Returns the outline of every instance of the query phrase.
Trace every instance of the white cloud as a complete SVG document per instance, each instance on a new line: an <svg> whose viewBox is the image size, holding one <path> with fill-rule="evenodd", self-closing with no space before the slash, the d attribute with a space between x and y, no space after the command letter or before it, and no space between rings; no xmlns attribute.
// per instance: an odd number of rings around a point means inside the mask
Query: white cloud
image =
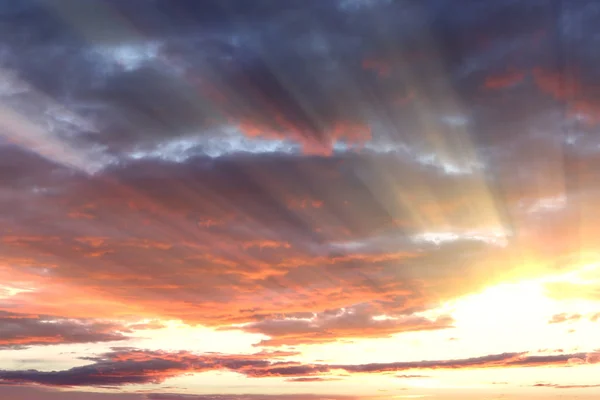
<svg viewBox="0 0 600 400"><path fill-rule="evenodd" d="M20 293L30 292L33 291L32 289L22 288L11 286L4 285L0 285L0 299L5 299L19 294Z"/></svg>
<svg viewBox="0 0 600 400"><path fill-rule="evenodd" d="M453 127L457 127L464 126L468 124L469 120L466 116L460 115L447 115L440 118L443 123Z"/></svg>
<svg viewBox="0 0 600 400"><path fill-rule="evenodd" d="M108 45L96 46L90 50L91 54L101 56L104 61L112 67L117 66L127 71L131 71L140 68L144 63L156 59L159 54L160 46L159 42L143 42L141 43L126 43L115 45Z"/></svg>
<svg viewBox="0 0 600 400"><path fill-rule="evenodd" d="M413 236L413 240L418 243L432 243L438 245L445 243L463 240L471 240L484 242L489 244L503 247L507 245L507 240L508 234L504 231L476 231L454 232L449 231L431 232L427 232L419 234Z"/></svg>
<svg viewBox="0 0 600 400"><path fill-rule="evenodd" d="M200 135L190 136L169 140L161 143L149 149L138 149L126 155L132 159L141 159L148 158L161 159L174 162L183 162L193 156L204 155L213 158L239 153L261 154L276 153L299 153L301 150L300 146L290 141L280 139L248 138L233 128L229 128L216 135Z"/></svg>
<svg viewBox="0 0 600 400"><path fill-rule="evenodd" d="M565 208L567 204L566 198L563 194L559 196L540 198L528 206L522 205L526 207L526 211L529 213L536 213L553 212L561 210Z"/></svg>

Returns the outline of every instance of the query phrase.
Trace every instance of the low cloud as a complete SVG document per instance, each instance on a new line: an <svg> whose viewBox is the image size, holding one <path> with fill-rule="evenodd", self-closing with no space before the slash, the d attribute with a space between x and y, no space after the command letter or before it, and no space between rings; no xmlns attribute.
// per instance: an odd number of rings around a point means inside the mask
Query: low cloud
<svg viewBox="0 0 600 400"><path fill-rule="evenodd" d="M338 378L318 377L299 377L301 378L296 378L286 379L287 382L320 382L333 381L337 381L342 380L342 378Z"/></svg>
<svg viewBox="0 0 600 400"><path fill-rule="evenodd" d="M164 394L154 393L156 394L147 394L145 397L146 400L322 400L325 398L321 395L301 394L286 394L272 395L254 394L232 395L193 395L171 394L166 393ZM326 399L333 400L358 400L362 397L336 395L327 395Z"/></svg>
<svg viewBox="0 0 600 400"><path fill-rule="evenodd" d="M506 353L466 359L405 362L361 364L306 364L298 362L264 358L262 353L243 355L230 355L217 353L197 354L183 351L175 353L129 349L120 349L98 357L88 358L94 363L61 371L46 371L28 370L0 371L0 383L11 384L37 384L49 386L115 386L131 384L155 384L183 374L222 370L234 372L253 378L270 377L282 377L302 382L330 379L329 373L336 371L343 371L347 373L375 373L414 370L442 370L522 367L568 366L599 363L600 359L597 353L587 353L536 356L525 353Z"/></svg>
<svg viewBox="0 0 600 400"><path fill-rule="evenodd" d="M51 316L32 315L0 311L0 349L22 349L30 346L43 345L107 342L125 340L129 338L123 333L130 332L128 328L115 323L91 320L69 319Z"/></svg>
<svg viewBox="0 0 600 400"><path fill-rule="evenodd" d="M579 389L592 388L596 388L600 387L600 384L593 384L585 385L587 384L577 385L575 384L573 385L553 384L551 383L538 383L531 386L536 387L544 387L560 389Z"/></svg>

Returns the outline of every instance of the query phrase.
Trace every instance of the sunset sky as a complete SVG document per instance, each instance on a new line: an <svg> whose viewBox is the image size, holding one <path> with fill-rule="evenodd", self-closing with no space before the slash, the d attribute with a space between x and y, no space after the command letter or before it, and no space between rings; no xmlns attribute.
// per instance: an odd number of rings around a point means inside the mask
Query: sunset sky
<svg viewBox="0 0 600 400"><path fill-rule="evenodd" d="M599 399L600 388L600 2L589 0L0 0L0 400L309 400L428 399L460 400Z"/></svg>

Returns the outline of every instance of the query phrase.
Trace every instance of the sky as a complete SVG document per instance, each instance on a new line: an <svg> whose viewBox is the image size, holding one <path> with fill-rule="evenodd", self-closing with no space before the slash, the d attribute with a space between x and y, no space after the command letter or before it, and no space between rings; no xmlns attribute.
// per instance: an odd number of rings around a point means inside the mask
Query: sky
<svg viewBox="0 0 600 400"><path fill-rule="evenodd" d="M600 2L579 0L0 0L0 400L151 400L594 399L600 395L600 95Z"/></svg>

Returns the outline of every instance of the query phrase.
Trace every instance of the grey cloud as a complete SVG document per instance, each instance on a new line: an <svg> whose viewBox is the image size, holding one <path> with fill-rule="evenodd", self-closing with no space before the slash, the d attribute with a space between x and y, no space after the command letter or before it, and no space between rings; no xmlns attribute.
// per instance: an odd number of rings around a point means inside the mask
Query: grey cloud
<svg viewBox="0 0 600 400"><path fill-rule="evenodd" d="M88 320L65 319L57 317L30 315L0 311L0 349L21 349L37 345L48 345L63 344L107 342L125 340L129 338L123 333L129 330L118 324L107 322Z"/></svg>
<svg viewBox="0 0 600 400"><path fill-rule="evenodd" d="M49 386L95 386L160 383L167 379L186 373L216 370L225 370L234 371L252 378L269 377L322 377L335 370L343 370L349 373L373 373L425 369L499 368L518 367L564 366L599 362L586 353L542 356L533 356L526 353L506 353L466 359L345 365L307 364L260 359L257 355L228 355L215 353L200 355L184 352L174 353L128 350L124 350L106 354L96 358L94 363L61 371L45 372L33 370L19 371L0 371L0 382L18 384L34 383Z"/></svg>
<svg viewBox="0 0 600 400"><path fill-rule="evenodd" d="M57 135L76 148L99 148L106 152L104 161L132 154L153 156L153 146L185 139L191 135L220 140L214 131L228 120L251 123L260 130L273 131L302 145L329 146L326 131L341 122L371 124L371 120L384 121L396 132L374 132L375 137L388 137L399 143L417 144L426 148L418 133L421 129L412 107L394 107L395 99L408 91L405 75L415 74L424 94L445 97L436 83L449 77L441 76L425 80L421 73L440 74L432 68L422 68L422 64L447 63L451 69L460 68L470 57L493 51L479 48L475 38L465 36L464 32L478 29L490 38L492 48L503 46L507 39L520 38L554 23L551 8L539 2L531 2L526 6L510 1L484 6L461 1L469 11L451 14L446 10L457 5L445 1L413 2L374 2L359 7L364 14L360 16L353 11L360 3L288 2L284 5L270 1L258 2L250 6L241 1L172 4L160 1L151 3L94 3L107 20L89 23L87 39L117 36L118 41L82 43L77 29L71 29L68 14L73 13L84 19L89 17L70 2L64 6L29 9L26 20L32 38L25 46L9 36L4 41L12 49L6 64L18 69L25 80L60 103L66 102L85 118L99 124L97 134L81 128L66 136L67 127L57 127ZM363 60L373 55L396 68L387 81L375 77L363 68ZM406 63L417 48L424 48L423 37L443 42L442 54L426 54L424 61ZM121 14L141 28L141 34L120 27L112 32L108 29L110 16ZM398 39L398 48L388 52L370 27L376 21L381 31ZM475 125L495 126L495 116L483 113ZM45 28L57 34L51 46L39 40ZM472 97L478 91L457 81L456 90ZM498 60L483 57L479 62L483 71L495 66ZM199 139L194 151L200 154L215 151L203 147ZM310 36L296 27L303 24L314 27ZM44 63L32 62L31 55L44 53ZM373 92L374 98L369 103L362 100L364 92ZM515 112L516 108L502 108L501 114ZM278 123L272 117L273 111L281 117ZM184 14L179 11L184 5L188 11ZM489 109L498 110L497 103Z"/></svg>

